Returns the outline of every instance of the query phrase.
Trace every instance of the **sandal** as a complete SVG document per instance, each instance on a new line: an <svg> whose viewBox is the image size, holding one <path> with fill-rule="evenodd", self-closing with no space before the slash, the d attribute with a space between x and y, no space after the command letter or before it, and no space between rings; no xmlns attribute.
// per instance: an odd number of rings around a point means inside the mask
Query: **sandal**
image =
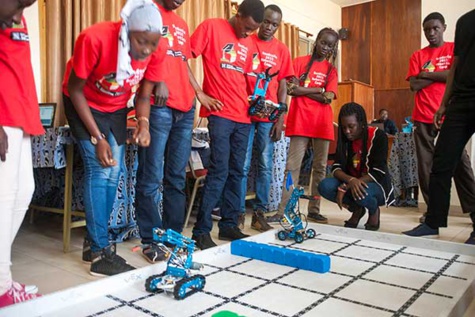
<svg viewBox="0 0 475 317"><path fill-rule="evenodd" d="M357 216L357 222L355 223L353 223L348 220L345 221L344 227L351 228L357 228L358 224L361 219L365 214L366 213L366 209L363 207L357 207L359 208L352 212L354 213L350 219Z"/></svg>

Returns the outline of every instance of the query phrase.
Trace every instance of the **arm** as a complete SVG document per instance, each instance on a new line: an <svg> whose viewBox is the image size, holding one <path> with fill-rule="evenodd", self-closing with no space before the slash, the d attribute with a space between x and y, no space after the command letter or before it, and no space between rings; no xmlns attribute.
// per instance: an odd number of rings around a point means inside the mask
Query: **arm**
<svg viewBox="0 0 475 317"><path fill-rule="evenodd" d="M429 79L422 79L415 77L417 76L413 76L409 78L410 87L411 91L416 92L428 86L433 83L433 81Z"/></svg>
<svg viewBox="0 0 475 317"><path fill-rule="evenodd" d="M283 129L284 119L284 115L281 115L278 120L274 124L271 130L270 136L274 142L279 141L281 138ZM283 78L283 79L279 81L278 94L278 99L279 103L281 103L286 104L287 94L287 82L285 78Z"/></svg>
<svg viewBox="0 0 475 317"><path fill-rule="evenodd" d="M96 147L96 156L103 167L115 166L116 162L113 158L111 149L106 139L102 137L102 133L98 127L95 121L83 91L86 82L87 81L76 76L74 69L72 69L68 82L68 90L72 102L77 113L90 135L96 137L98 141Z"/></svg>
<svg viewBox="0 0 475 317"><path fill-rule="evenodd" d="M220 101L209 96L203 91L198 83L195 78L193 73L188 63L188 71L190 83L191 84L200 103L202 105L207 109L210 111L218 111L222 110L223 105Z"/></svg>
<svg viewBox="0 0 475 317"><path fill-rule="evenodd" d="M146 147L150 145L149 121L150 113L150 97L156 85L152 82L146 79L143 79L136 97L135 104L137 122L137 126L134 132L132 141L140 146Z"/></svg>
<svg viewBox="0 0 475 317"><path fill-rule="evenodd" d="M6 160L6 155L8 152L8 137L2 126L0 126L0 160L3 162L7 161Z"/></svg>
<svg viewBox="0 0 475 317"><path fill-rule="evenodd" d="M420 72L417 78L420 79L430 80L434 82L441 82L445 83L447 81L448 73L449 75L449 70L445 71L429 72Z"/></svg>
<svg viewBox="0 0 475 317"><path fill-rule="evenodd" d="M453 84L455 72L456 67L458 63L458 57L454 55L454 59L451 68L447 77L447 82L446 87L442 101L440 106L434 116L434 124L437 129L440 129L442 124L441 120L442 118L445 114L448 103L452 95L453 89Z"/></svg>

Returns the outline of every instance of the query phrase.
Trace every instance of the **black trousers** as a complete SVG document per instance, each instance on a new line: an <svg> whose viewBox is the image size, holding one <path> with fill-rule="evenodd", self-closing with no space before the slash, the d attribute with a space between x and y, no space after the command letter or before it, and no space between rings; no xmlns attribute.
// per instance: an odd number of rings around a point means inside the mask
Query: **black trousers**
<svg viewBox="0 0 475 317"><path fill-rule="evenodd" d="M447 107L446 117L441 129L436 145L429 185L429 202L426 220L426 224L434 228L447 227L447 220L450 204L450 200L451 180L464 150L465 146L475 131L475 100L469 101L452 101ZM470 212L471 219L475 222L475 204Z"/></svg>

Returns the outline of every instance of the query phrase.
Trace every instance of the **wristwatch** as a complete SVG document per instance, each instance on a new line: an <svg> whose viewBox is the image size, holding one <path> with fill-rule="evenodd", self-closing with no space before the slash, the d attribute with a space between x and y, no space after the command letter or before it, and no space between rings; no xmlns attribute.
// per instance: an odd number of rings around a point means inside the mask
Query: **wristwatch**
<svg viewBox="0 0 475 317"><path fill-rule="evenodd" d="M97 145L98 141L99 141L105 138L105 136L102 132L99 136L95 137L91 135L90 140L93 145Z"/></svg>

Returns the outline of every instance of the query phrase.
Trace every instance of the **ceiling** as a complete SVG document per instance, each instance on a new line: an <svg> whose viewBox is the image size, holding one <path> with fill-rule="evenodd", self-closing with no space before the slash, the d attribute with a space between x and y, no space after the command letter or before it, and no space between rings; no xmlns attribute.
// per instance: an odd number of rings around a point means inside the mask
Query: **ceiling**
<svg viewBox="0 0 475 317"><path fill-rule="evenodd" d="M375 0L330 0L330 1L343 7L354 5L367 2L373 1Z"/></svg>

